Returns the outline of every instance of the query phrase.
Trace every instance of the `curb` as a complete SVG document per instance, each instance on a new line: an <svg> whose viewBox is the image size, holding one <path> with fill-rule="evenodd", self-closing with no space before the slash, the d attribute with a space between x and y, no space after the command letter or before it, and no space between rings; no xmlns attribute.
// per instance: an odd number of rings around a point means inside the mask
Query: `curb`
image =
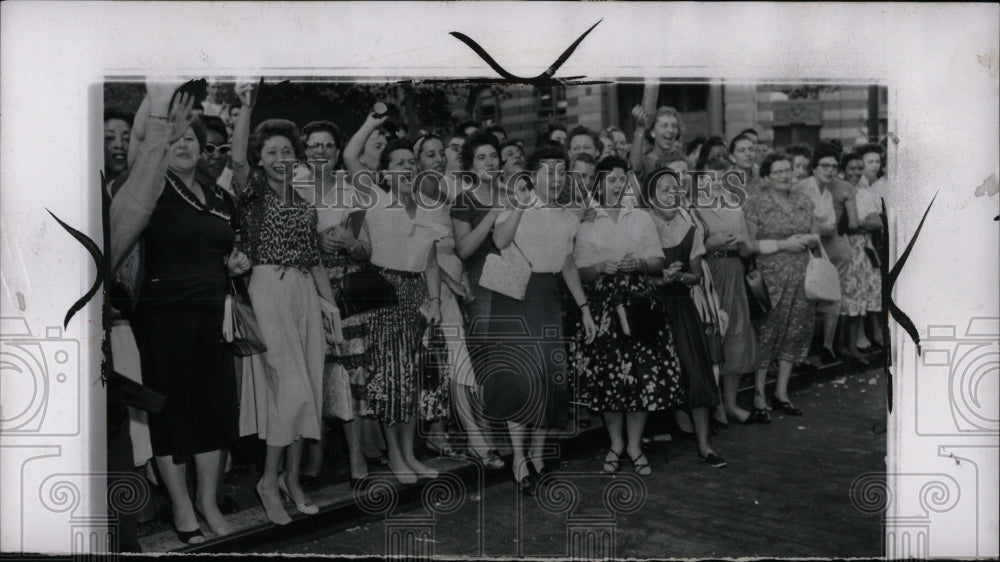
<svg viewBox="0 0 1000 562"><path fill-rule="evenodd" d="M243 551L273 542L284 541L349 521L359 522L378 515L364 509L346 482L326 487L327 491L336 488L343 488L347 493L339 494L336 500L320 509L319 513L311 516L294 515L291 523L281 526L265 523L256 525L223 537L214 538L200 544L187 546L168 552L175 553L230 553ZM468 461L457 461L453 459L443 459L445 465L459 463L457 467L435 466L443 473L449 473L466 484L474 484L481 480L483 488L510 481L507 470L492 471L483 469L481 465ZM789 390L799 390L819 382L826 382L841 375L856 372L850 364L839 361L812 369L794 369L789 384ZM599 432L603 425L580 431L576 436L560 441L563 461L577 459L589 454L591 449L605 446ZM402 510L419 505L424 489L434 480L426 480L410 485L394 484L397 501L396 508ZM878 368L885 363L882 351L867 356L872 368ZM750 384L739 388L738 398L742 400L752 399L754 387ZM772 387L775 381L774 377L768 377L765 387Z"/></svg>

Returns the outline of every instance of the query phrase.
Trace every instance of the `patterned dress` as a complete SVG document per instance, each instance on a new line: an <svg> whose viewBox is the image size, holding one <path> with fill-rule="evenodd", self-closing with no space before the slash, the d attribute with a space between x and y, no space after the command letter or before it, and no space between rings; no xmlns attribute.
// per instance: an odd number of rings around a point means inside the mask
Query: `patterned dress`
<svg viewBox="0 0 1000 562"><path fill-rule="evenodd" d="M804 287L805 272L809 259L809 253L805 251L796 253L781 251L776 253L757 256L757 264L766 285L773 308L766 317L754 323L757 333L757 369L767 369L774 360L796 363L805 363L813 334L815 313L814 303L806 299ZM786 211L776 201L770 189L766 189L748 200L744 210L748 223L756 227L756 239L782 240L796 234L807 234L811 232L814 215L813 203L807 195L794 192L789 193L790 210Z"/></svg>
<svg viewBox="0 0 1000 562"><path fill-rule="evenodd" d="M344 341L330 347L325 359L324 376L323 416L327 418L334 417L348 422L358 416L371 415L365 396L365 391L369 378L368 363L370 359L368 352L368 313L360 313L343 319L342 326ZM323 253L322 261L330 280L331 287L337 287L345 275L360 270L363 265L354 260L344 250L334 254Z"/></svg>
<svg viewBox="0 0 1000 562"><path fill-rule="evenodd" d="M621 273L613 275L601 275L585 290L598 333L592 343L586 344L581 322L576 332L577 346L577 367L580 372L580 400L593 410L604 412L650 412L676 409L687 400L680 383L681 372L673 335L667 323L663 322L655 338L643 340L624 335L616 307L626 296L635 294L654 295L655 290L644 276L633 273ZM594 221L584 223L578 232L575 259L580 267L597 265L606 259L618 260L628 251L639 259L663 256L653 220L645 210L621 210L616 222L600 209Z"/></svg>

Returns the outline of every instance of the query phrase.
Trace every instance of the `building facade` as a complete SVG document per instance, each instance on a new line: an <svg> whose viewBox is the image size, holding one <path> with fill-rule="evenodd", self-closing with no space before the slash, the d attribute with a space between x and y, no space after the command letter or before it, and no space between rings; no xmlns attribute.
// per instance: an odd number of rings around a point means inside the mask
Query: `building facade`
<svg viewBox="0 0 1000 562"><path fill-rule="evenodd" d="M816 144L821 141L836 139L849 147L860 137L868 136L869 113L878 113L878 131L871 136L880 137L886 133L887 91L884 86L872 87L861 85L825 85L821 87L784 86L760 84L732 84L720 82L665 83L660 86L657 106L673 106L682 116L685 142L699 136L721 135L728 140L746 128L757 129L761 141L780 148L799 143ZM508 89L506 96L498 96L492 91L481 92L474 105L473 114L467 117L483 125L498 123L513 137L523 139L529 149L534 145L536 132L551 119L559 120L569 128L580 125L596 130L612 125L620 127L631 137L634 127L630 110L642 102L643 86L641 81L612 84L544 88L522 87ZM464 113L464 108L455 108L459 114Z"/></svg>

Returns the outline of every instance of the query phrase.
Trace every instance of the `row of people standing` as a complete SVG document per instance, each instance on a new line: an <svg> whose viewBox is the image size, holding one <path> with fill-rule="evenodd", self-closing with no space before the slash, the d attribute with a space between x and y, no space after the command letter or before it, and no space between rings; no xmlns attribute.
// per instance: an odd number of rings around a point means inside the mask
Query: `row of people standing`
<svg viewBox="0 0 1000 562"><path fill-rule="evenodd" d="M682 200L690 196L681 167L667 151L647 159L644 189L631 206L621 203L631 166L608 151L608 143L585 132L572 135L579 149L572 163L561 147L545 143L525 161L525 174L509 162L524 162L524 149L485 132L447 140L425 134L416 143L388 138L372 115L343 148L342 160L354 182L334 174L321 178L322 201L361 202L328 208L287 180L289 161L337 161L339 131L334 124L311 124L303 137L292 122L268 119L251 131L251 87L238 89L245 110L235 119L231 143L234 201L215 184L199 182L192 171L207 145L204 127L192 117L191 100L154 86L149 91L140 150L123 188L112 204L113 255L116 263L140 235L145 239L147 279L140 293L138 330L145 382L167 394L172 407L150 421L154 452L171 496L177 533L187 543L201 535L181 474L191 457L199 467L198 509L216 534L230 532L214 501L220 450L231 448L236 435L232 360L215 330L229 282L252 267L248 290L268 350L256 358L244 383L241 426L267 441L264 473L256 488L269 519L279 525L290 520L280 498L286 494L301 513L316 513L299 480L304 440L320 440L324 416L343 419L349 445L352 482L366 476L361 423L373 418L382 424L390 468L403 483L437 474L413 454L417 422L456 416L470 437L470 451L492 468L503 468L492 427L504 427L513 450L512 472L519 488L532 494L536 474L544 470L545 438L566 425L570 394L604 416L610 442L604 470L615 471L626 452L640 476L652 473L640 447L647 414L673 411L693 425L700 455L712 466L726 465L708 442L711 411L764 422L766 401L741 417L730 376L757 369L761 400L764 374L771 359L779 360L778 405L789 413L797 411L788 401L784 365L802 361L808 303L775 287L794 284L782 270L795 269L818 231L814 199L781 194L792 159L779 158L759 167L769 198L750 199L745 213L711 213L648 204L669 194ZM344 276L372 266L392 286L399 303L343 319L342 338L328 346L323 328L324 315L335 315L334 290ZM490 254L518 252L531 269L523 300L486 289L479 282ZM722 359L713 357L690 289L713 276L728 320ZM740 257L756 252L776 306L754 333L745 308ZM420 380L415 358L427 327L444 322L451 374L428 385ZM621 302L657 294L668 309L657 329L641 339L622 329ZM593 164L597 182L568 180L566 173L597 151L605 157ZM698 165L731 167L731 161L706 141ZM428 178L414 186L413 171L453 171L456 165L470 174ZM678 140L681 128L676 112L664 111L668 133L657 133ZM592 209L574 204L591 190L597 202ZM244 255L234 243L237 222L242 227ZM724 401L713 372L722 363ZM416 203L426 197L445 203L430 209Z"/></svg>

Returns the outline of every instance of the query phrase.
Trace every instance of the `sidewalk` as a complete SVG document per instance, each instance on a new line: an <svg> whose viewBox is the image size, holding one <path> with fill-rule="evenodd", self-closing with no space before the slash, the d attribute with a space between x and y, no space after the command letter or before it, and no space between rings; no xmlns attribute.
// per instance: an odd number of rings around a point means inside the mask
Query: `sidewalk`
<svg viewBox="0 0 1000 562"><path fill-rule="evenodd" d="M287 526L279 527L268 522L259 503L255 502L250 507L227 517L235 532L225 537L215 537L203 523L202 527L208 540L203 544L190 546L180 543L171 529L163 530L139 538L145 553L167 552L238 552L256 549L266 551L266 545L278 542L287 542L327 527L371 518L371 503L380 501L377 494L385 492L384 486L393 486L397 497L397 511L403 511L409 506L418 506L425 486L431 481L421 481L414 485L402 486L389 477L374 479L370 488L376 495L366 497L364 488L359 488L357 498L346 481L310 491L310 497L321 511L312 517L298 514L291 505L286 506L293 520ZM509 470L483 471L480 466L468 461L439 457L426 460L426 464L467 484L478 483L482 478L482 484L488 488L501 483L509 483ZM596 423L575 437L561 442L562 462L566 463L591 455L606 445L606 435L599 421L595 418ZM839 362L806 371L797 370L790 381L790 392L796 392L814 385L821 385L856 371L845 364ZM740 400L749 403L753 391L751 384L740 389ZM883 356L879 353L869 357L872 366L867 370L880 368ZM769 379L768 384L773 386L773 379Z"/></svg>

